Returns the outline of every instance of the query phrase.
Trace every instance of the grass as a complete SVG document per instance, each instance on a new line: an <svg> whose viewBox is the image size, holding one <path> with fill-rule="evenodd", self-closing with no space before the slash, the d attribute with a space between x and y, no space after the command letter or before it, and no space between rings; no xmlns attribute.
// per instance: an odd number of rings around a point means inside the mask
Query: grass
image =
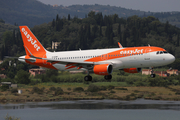
<svg viewBox="0 0 180 120"><path fill-rule="evenodd" d="M111 89L103 90L96 92L89 92L87 91L89 84L77 83L57 83L49 82L47 83L41 83L34 86L28 85L21 85L22 94L12 94L10 90L8 91L2 92L0 96L0 101L6 100L6 102L15 102L36 101L52 101L57 100L55 101L62 100L69 100L90 99L112 99L129 100L133 100L139 98L151 99L156 100L160 99L161 100L180 100L180 95L176 94L176 91L173 90L179 90L180 86L169 86L169 88L163 87L138 87L128 86L127 83L123 82L99 82L93 83L94 85L99 86L113 86L116 88L109 90ZM64 93L61 95L54 95L55 91L50 91L49 88L51 87L55 87L55 88L59 87L62 88ZM35 93L31 93L33 87L43 88L44 87L45 88L43 92L39 94ZM85 90L80 92L76 91L73 91L73 89L79 87L81 87Z"/></svg>
<svg viewBox="0 0 180 120"><path fill-rule="evenodd" d="M157 87L148 87L148 79L147 81L148 76L140 74L141 73L135 74L122 73L125 75L121 75L119 72L115 71L114 73L113 71L113 78L111 82L105 81L103 76L100 76L93 74L92 75L94 81L84 84L86 83L80 82L69 82L67 81L72 80L75 78L81 80L79 81L83 81L85 74L81 73L77 74L70 74L67 72L60 72L58 79L63 80L61 79L67 80L66 82L62 82L54 83L55 82L38 83L34 85L28 85L18 84L18 89L20 89L24 92L21 94L12 94L10 90L9 91L1 92L0 97L0 101L2 101L6 100L11 102L26 101L42 101L63 100L67 100L88 99L112 99L129 100L133 100L139 98L151 99L172 100L180 100L180 86ZM97 92L93 92L87 91L88 88L90 84L93 84L100 87L102 86L106 88L110 87L111 86L115 87L112 89L101 89L101 90ZM55 91L50 90L51 86L52 87L58 88L59 87L63 90L63 94L55 95ZM44 88L45 88L43 92L39 93L32 93L33 86L34 87L38 87L39 89ZM80 87L84 89L84 91L79 92L77 91L73 91L74 89ZM37 78L32 77L31 80L34 81L41 81ZM132 84L128 84L128 82L131 83L132 81ZM160 80L158 77L156 80Z"/></svg>

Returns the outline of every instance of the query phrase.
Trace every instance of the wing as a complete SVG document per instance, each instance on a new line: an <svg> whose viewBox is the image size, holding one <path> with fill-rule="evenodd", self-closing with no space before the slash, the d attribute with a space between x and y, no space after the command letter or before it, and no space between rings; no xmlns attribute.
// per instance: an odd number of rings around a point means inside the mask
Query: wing
<svg viewBox="0 0 180 120"><path fill-rule="evenodd" d="M96 62L82 61L84 62L80 61L82 62L75 60L71 61L65 60L66 61L55 59L48 58L44 58L32 56L30 57L37 59L48 60L46 61L52 63L50 64L55 64L59 63L60 64L64 64L67 70L68 69L77 67L77 69L83 68L88 69L92 69L94 65L103 64L113 64L111 65L116 64L115 60L114 62L110 61L106 61Z"/></svg>

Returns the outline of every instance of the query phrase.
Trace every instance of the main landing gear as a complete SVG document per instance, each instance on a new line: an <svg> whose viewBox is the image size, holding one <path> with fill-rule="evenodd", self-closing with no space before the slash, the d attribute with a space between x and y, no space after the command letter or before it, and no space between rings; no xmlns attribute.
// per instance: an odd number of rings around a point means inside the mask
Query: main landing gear
<svg viewBox="0 0 180 120"><path fill-rule="evenodd" d="M104 79L109 80L110 80L112 79L112 75L106 75L105 74Z"/></svg>
<svg viewBox="0 0 180 120"><path fill-rule="evenodd" d="M92 81L92 76L88 75L84 77L84 80L87 81Z"/></svg>
<svg viewBox="0 0 180 120"><path fill-rule="evenodd" d="M87 81L92 81L92 76L88 75L84 77L84 80ZM104 79L109 80L113 79L112 78L112 75L106 75L105 74Z"/></svg>

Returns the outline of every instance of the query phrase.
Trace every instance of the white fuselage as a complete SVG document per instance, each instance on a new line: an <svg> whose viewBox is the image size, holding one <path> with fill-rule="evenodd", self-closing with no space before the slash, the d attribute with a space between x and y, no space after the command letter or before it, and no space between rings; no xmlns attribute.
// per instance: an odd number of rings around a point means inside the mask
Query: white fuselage
<svg viewBox="0 0 180 120"><path fill-rule="evenodd" d="M101 60L93 62L94 61L89 61L92 62L95 64L106 64L104 63L113 64L114 69L133 68L135 67L136 68L156 66L161 66L166 65L171 63L175 60L174 56L168 53L158 54L157 53L157 52L142 53L138 54L132 54L130 55L118 53L114 54L107 54L114 51L121 50L125 48L114 48L112 49L105 49L87 50L72 51L62 52L48 52L47 55L47 59L52 59L60 61L67 61L77 63L82 63L89 59L94 58L99 56ZM59 70L66 70L66 65L58 63L52 65ZM73 69L69 69L67 70L78 69L76 68L71 68ZM112 57L116 57L117 58L109 59Z"/></svg>

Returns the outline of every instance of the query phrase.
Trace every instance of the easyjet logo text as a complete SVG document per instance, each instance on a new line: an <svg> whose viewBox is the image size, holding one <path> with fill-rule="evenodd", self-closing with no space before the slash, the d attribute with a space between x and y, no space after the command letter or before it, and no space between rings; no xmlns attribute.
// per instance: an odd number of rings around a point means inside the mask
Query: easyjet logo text
<svg viewBox="0 0 180 120"><path fill-rule="evenodd" d="M143 53L143 49L138 50L140 49L137 49L133 50L126 50L120 51L120 54L142 54Z"/></svg>
<svg viewBox="0 0 180 120"><path fill-rule="evenodd" d="M37 45L37 40L33 40L33 38L29 35L31 34L27 34L29 33L24 29L26 28L23 28L21 29L25 36L26 36L27 40L27 41L31 43L32 46L33 44L33 47L37 50L35 51L39 51L40 47L40 46Z"/></svg>

